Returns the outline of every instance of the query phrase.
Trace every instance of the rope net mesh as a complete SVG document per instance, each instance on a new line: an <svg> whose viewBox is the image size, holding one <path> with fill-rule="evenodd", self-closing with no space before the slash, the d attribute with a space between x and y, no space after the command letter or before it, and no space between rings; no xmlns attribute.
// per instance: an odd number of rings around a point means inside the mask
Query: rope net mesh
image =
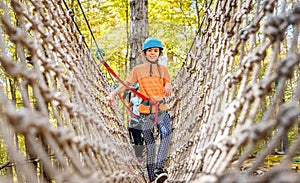
<svg viewBox="0 0 300 183"><path fill-rule="evenodd" d="M300 144L298 136L300 84L299 77L299 38L300 4L295 1L275 1L227 0L213 1L204 13L203 24L181 69L173 80L174 94L169 99L173 130L172 142L168 160L169 182L300 182L297 160ZM104 100L110 91L110 86L90 51L86 46L84 37L79 34L72 19L74 15L66 9L61 1L21 1L13 0L9 2L2 0L0 4L1 33L0 74L0 124L1 182L147 182L148 178L138 166L118 104L112 107ZM284 155L273 155L283 150Z"/></svg>

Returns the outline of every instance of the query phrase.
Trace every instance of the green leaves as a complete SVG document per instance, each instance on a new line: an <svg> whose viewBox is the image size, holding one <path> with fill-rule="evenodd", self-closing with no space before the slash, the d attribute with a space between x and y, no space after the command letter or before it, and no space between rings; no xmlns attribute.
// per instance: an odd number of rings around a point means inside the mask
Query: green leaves
<svg viewBox="0 0 300 183"><path fill-rule="evenodd" d="M172 76L175 76L182 63L185 58L186 53L189 49L194 38L197 28L197 13L195 8L194 1L180 0L182 1L168 0L153 0L148 2L149 35L152 36L157 37L162 40L165 48L164 54L173 56L169 58L169 67L171 67ZM120 74L125 71L129 72L127 66L128 68L129 42L128 42L130 27L130 8L129 1L121 0L115 0L89 1L80 1L91 28L98 45L104 49L106 53L106 60L111 66L117 70L120 70ZM72 4L76 18L80 23L80 29L85 35L87 41L91 47L96 47L93 43L92 38L89 34L87 25L85 25L83 16L78 7L77 1L73 1ZM95 48L90 48L91 50L95 50Z"/></svg>

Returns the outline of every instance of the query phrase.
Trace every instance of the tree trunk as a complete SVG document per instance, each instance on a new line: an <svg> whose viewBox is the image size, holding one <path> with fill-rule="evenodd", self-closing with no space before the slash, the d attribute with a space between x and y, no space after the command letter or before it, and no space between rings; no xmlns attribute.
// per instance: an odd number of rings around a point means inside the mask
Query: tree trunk
<svg viewBox="0 0 300 183"><path fill-rule="evenodd" d="M131 22L130 27L130 58L129 56L130 64L130 69L131 71L133 67L142 63L141 56L141 51L143 42L148 36L148 0L131 0L130 3L130 9L131 13L130 18Z"/></svg>

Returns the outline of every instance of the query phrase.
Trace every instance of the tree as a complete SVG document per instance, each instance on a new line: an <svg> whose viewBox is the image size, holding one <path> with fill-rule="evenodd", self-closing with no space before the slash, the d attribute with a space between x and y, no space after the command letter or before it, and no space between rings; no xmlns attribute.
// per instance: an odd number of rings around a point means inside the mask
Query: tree
<svg viewBox="0 0 300 183"><path fill-rule="evenodd" d="M130 9L131 13L130 18L131 21L130 28L130 70L135 66L142 63L142 61L140 57L141 55L141 51L143 42L148 36L148 0L131 0L130 3Z"/></svg>

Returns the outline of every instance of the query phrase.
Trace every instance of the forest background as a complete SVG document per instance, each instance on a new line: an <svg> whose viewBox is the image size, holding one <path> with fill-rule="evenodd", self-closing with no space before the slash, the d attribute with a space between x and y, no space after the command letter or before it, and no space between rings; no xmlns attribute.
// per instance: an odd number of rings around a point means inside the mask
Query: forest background
<svg viewBox="0 0 300 183"><path fill-rule="evenodd" d="M148 35L162 40L164 48L164 54L168 61L168 68L172 77L175 77L185 61L192 47L196 35L200 32L203 19L207 9L209 9L211 2L204 0L103 0L99 1L83 0L81 2L92 29L94 35L99 46L105 50L105 59L116 73L124 80L130 71L130 17L131 9L130 4L133 2L139 3L142 1L147 2L148 6L147 12L148 14ZM87 40L91 49L95 47L87 26L75 0L72 0L72 6L77 16L77 21L83 34L87 35ZM295 127L290 133L286 134L284 138L280 140L279 151L285 151L288 146L288 141L296 138L300 128ZM102 65L101 69L105 74L111 85L116 84L110 75ZM125 124L127 120L127 116L124 105L120 103L120 107L124 116ZM288 89L284 97L289 98L292 96ZM267 142L263 142L258 149L262 148Z"/></svg>
<svg viewBox="0 0 300 183"><path fill-rule="evenodd" d="M163 58L167 63L168 68L172 78L176 78L175 77L185 61L201 25L201 21L208 5L208 1L198 0L102 0L98 1L88 0L73 0L67 1L69 7L74 13L75 21L84 37L89 49L92 50L92 54L96 53L98 47L102 48L105 53L105 60L121 79L126 79L132 67L138 63L131 59L132 52L137 50L130 50L132 46L132 42L130 42L130 36L132 36L132 24L136 22L130 22L133 18L131 14L143 16L147 14L146 21L147 25L135 25L134 29L138 29L149 30L144 35L140 35L139 39L146 35L160 39L163 43L164 48L163 53ZM125 92L122 99L125 99L125 105L119 101L119 106L126 125L129 118L125 108L130 99L130 92ZM102 64L98 64L105 75L112 88L120 84L106 69ZM143 6L147 3L147 9L143 8L139 10L138 6ZM138 45L133 48L141 48L143 45ZM132 12L134 11L148 11L146 12ZM145 28L140 26L149 26ZM133 3L136 7L132 7ZM140 40L142 44L144 40Z"/></svg>
<svg viewBox="0 0 300 183"><path fill-rule="evenodd" d="M181 68L192 45L196 34L198 33L205 10L207 6L207 1L195 0L148 0L148 24L149 36L157 37L162 40L164 47L164 53L168 60L168 67L173 79L179 70ZM130 71L129 61L130 43L129 44L130 26L130 0L101 0L97 1L91 0L79 0L82 6L86 17L99 47L103 48L105 52L105 59L114 71L124 80ZM93 54L96 52L96 47L88 26L78 3L76 0L67 1L70 8L74 11L74 15L76 22ZM99 66L107 78L111 85L115 83L105 68L100 63ZM286 139L296 139L300 128L295 128ZM289 92L293 90L289 90L284 94L287 99L293 95ZM6 157L2 155L1 164L6 161ZM0 148L0 154L4 154L4 148ZM267 104L262 104L263 107Z"/></svg>
<svg viewBox="0 0 300 183"><path fill-rule="evenodd" d="M72 12L73 17L80 31L77 32L79 38L82 34L89 49L94 58L97 50L97 45L105 51L105 60L109 65L118 75L121 79L125 79L130 71L129 55L130 51L130 12L131 14L130 4L133 0L62 0L62 6L66 7L66 12ZM200 16L203 12L206 3L195 0L134 0L136 2L147 2L148 26L148 35L159 38L163 42L164 50L164 54L168 59L168 67L173 79L181 67L192 45L199 26ZM3 74L2 78L8 78L1 83L5 83L6 89L10 94L17 105L22 106L20 93L15 92L16 82L13 78L6 77L0 67L0 73ZM5 144L0 137L0 164L2 168L11 165L7 156ZM16 135L16 142L23 151L26 152L25 138L20 135ZM99 66L101 70L105 75L111 85L114 85L114 80L107 71L105 67L99 61ZM126 118L125 107L120 103L126 124ZM17 25L19 23L17 19L13 19L13 23ZM12 54L16 54L14 48L12 47ZM91 75L90 78L97 78ZM1 9L0 13L4 13Z"/></svg>
<svg viewBox="0 0 300 183"><path fill-rule="evenodd" d="M195 36L198 30L200 20L205 8L206 2L197 0L150 0L148 3L148 20L149 36L156 37L160 39L163 43L164 49L164 56L168 61L168 67L173 79L181 67L192 44ZM130 0L104 0L98 1L84 0L80 2L97 43L105 52L105 59L116 73L123 79L128 75L130 70L129 61L129 56L130 48L129 44L130 28ZM96 48L89 30L82 13L76 1L72 1L70 6L74 12L76 20L82 33L85 37L90 49L95 51ZM101 70L105 73L107 78L111 84L114 84L112 78L103 66L101 66Z"/></svg>

